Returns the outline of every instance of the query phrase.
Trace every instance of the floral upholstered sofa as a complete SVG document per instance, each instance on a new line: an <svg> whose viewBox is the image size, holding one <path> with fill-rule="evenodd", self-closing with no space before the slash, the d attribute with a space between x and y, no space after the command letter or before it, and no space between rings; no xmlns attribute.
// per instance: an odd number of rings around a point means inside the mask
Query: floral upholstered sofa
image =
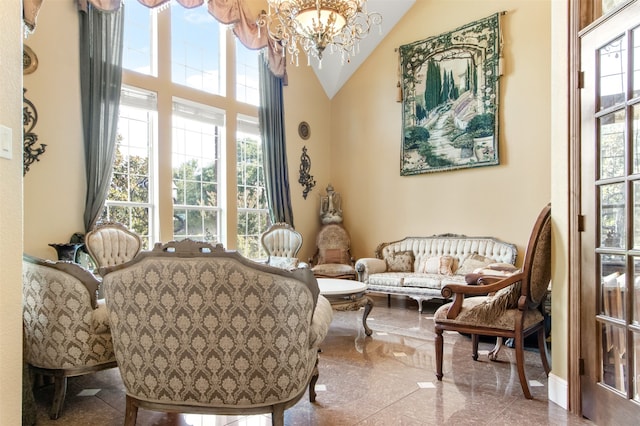
<svg viewBox="0 0 640 426"><path fill-rule="evenodd" d="M486 269L494 270L496 275L513 272L517 254L517 246L491 237L470 237L454 234L442 234L425 237L407 237L398 241L381 243L375 250L375 258L361 258L356 263L357 278L368 285L368 291L384 293L390 295L406 295L418 301L419 311L422 312L422 301L442 297L441 288L450 283L466 284L465 276Z"/></svg>

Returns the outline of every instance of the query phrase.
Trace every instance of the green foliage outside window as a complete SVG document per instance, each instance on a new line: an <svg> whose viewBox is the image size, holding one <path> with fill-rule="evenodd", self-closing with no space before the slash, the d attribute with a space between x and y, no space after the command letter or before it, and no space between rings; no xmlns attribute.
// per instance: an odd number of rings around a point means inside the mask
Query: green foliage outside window
<svg viewBox="0 0 640 426"><path fill-rule="evenodd" d="M144 243L144 247L149 247L149 208L145 206L135 206L119 205L118 202L147 204L149 200L149 190L148 186L149 174L149 161L148 157L126 154L127 147L123 145L123 137L118 135L116 143L116 150L112 178L106 205L100 219L122 223L142 238Z"/></svg>
<svg viewBox="0 0 640 426"><path fill-rule="evenodd" d="M237 232L238 238L238 249L244 256L255 259L265 257L260 240L260 236L268 228L268 210L265 187L261 145L257 139L246 137L237 141L237 196L238 218Z"/></svg>

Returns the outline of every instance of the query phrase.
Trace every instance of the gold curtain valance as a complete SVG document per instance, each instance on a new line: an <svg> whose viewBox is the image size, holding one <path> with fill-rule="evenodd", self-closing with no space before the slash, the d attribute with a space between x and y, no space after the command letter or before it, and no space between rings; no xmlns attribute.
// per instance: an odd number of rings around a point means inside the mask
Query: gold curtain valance
<svg viewBox="0 0 640 426"><path fill-rule="evenodd" d="M248 48L254 50L269 46L269 67L276 76L285 76L285 58L280 54L276 53L274 40L268 38L265 30L258 36L257 18L252 11L250 7L251 0L209 0L207 6L209 13L219 22L226 25L233 25L233 31L240 42ZM23 0L23 18L25 26L28 32L35 32L37 16L44 0ZM123 0L76 0L79 10L87 11L88 3L101 10L108 11L118 10ZM174 0L185 8L193 8L203 5L206 0ZM141 4L150 8L154 8L170 2L172 0L136 0Z"/></svg>

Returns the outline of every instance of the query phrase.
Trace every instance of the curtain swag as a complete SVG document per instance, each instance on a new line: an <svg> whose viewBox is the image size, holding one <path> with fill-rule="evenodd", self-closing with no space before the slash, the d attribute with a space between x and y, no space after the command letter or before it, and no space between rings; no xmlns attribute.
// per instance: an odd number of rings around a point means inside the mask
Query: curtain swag
<svg viewBox="0 0 640 426"><path fill-rule="evenodd" d="M282 54L276 51L276 42L268 37L265 30L258 36L257 17L251 16L251 11L249 5L249 0L208 0L207 8L210 14L221 23L227 25L233 25L233 31L240 42L248 48L254 50L268 46L268 58L269 68L273 74L279 77L285 77L286 61ZM38 13L44 0L23 0L23 20L28 33L35 31ZM98 9L105 11L118 10L123 0L76 0L79 9L86 12L89 4ZM193 8L203 5L206 0L174 0L185 8ZM143 5L152 8L167 4L172 0L136 0Z"/></svg>

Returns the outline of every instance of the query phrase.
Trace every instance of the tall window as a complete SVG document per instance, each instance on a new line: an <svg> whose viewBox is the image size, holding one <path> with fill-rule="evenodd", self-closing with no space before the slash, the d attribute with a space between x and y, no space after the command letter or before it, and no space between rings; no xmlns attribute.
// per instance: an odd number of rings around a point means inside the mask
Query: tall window
<svg viewBox="0 0 640 426"><path fill-rule="evenodd" d="M167 9L149 9L135 1L127 2L125 18L123 72L123 94L121 104L117 155L111 188L103 217L123 222L145 238L149 249L157 241L188 238L223 244L226 248L237 249L249 257L261 257L259 236L267 228L267 217L259 133L257 128L258 82L257 62L258 52L247 49L238 42L227 27L218 23L208 12L206 5L189 10L172 1Z"/></svg>
<svg viewBox="0 0 640 426"><path fill-rule="evenodd" d="M115 158L111 185L103 214L101 219L119 222L125 225L140 236L148 248L153 214L153 181L152 175L153 165L152 146L155 139L156 103L156 98L154 93L123 86L121 96Z"/></svg>
<svg viewBox="0 0 640 426"><path fill-rule="evenodd" d="M219 172L219 149L222 129L224 124L224 112L204 105L193 104L183 100L175 100L173 104L173 115L172 160L174 189L174 237L179 239L188 238L209 241L220 241L220 213L218 192Z"/></svg>
<svg viewBox="0 0 640 426"><path fill-rule="evenodd" d="M241 115L238 120L237 145L237 176L238 194L237 198L238 216L238 250L242 251L246 256L254 258L266 257L260 241L260 236L268 226L269 219L264 180L262 151L257 119Z"/></svg>

